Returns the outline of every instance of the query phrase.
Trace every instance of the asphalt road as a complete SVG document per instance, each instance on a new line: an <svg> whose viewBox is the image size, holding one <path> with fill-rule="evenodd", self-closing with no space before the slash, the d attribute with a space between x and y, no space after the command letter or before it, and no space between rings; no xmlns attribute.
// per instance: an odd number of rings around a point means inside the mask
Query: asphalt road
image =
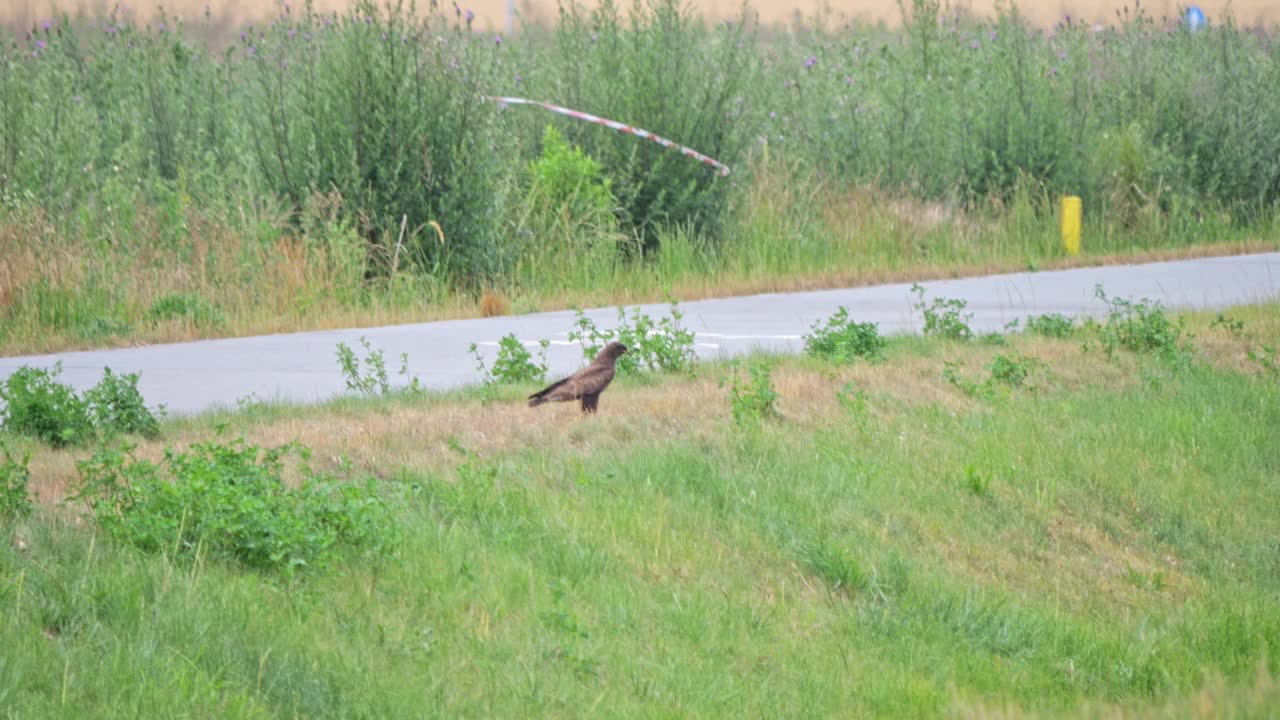
<svg viewBox="0 0 1280 720"><path fill-rule="evenodd" d="M315 402L346 392L336 359L336 345L343 341L363 355L361 336L383 351L392 374L399 368L401 353L407 353L410 372L430 388L445 389L479 381L468 347L476 342L490 362L496 352L498 339L510 333L531 344L542 338L552 341L549 357L554 375L572 372L584 363L578 345L567 341L575 313L566 311L516 316L213 340L133 348L0 358L0 379L24 365L49 366L61 360L64 381L84 390L98 382L105 366L118 373L141 372L140 389L149 404L164 404L171 414L189 414L219 407L234 407L239 399ZM1011 320L1035 314L1101 315L1107 308L1093 293L1099 283L1111 297L1158 300L1170 309L1216 309L1280 298L1280 253L1002 275L922 283L928 296L966 299L975 332L997 331ZM918 332L923 322L912 306L911 283L847 289L713 299L681 304L685 325L696 333L698 355L705 358L727 357L759 349L796 352L803 348L802 335L843 304L854 320L879 322L882 333ZM617 325L617 308L602 308L587 313L602 330ZM655 317L667 314L665 305L644 305L644 311Z"/></svg>

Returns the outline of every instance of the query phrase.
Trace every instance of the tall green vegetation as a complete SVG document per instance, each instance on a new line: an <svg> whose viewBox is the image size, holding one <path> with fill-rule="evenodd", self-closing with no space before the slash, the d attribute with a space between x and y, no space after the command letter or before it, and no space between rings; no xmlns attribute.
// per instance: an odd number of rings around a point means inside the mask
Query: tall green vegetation
<svg viewBox="0 0 1280 720"><path fill-rule="evenodd" d="M1048 30L1033 27L1012 8L988 20L945 10L934 0L904 3L902 30L802 23L786 30L758 27L748 7L737 20L708 25L677 0L620 4L611 0L589 10L565 3L552 28L531 27L511 38L480 31L461 7L361 3L343 16L286 6L274 21L227 35L209 17L190 27L165 16L141 28L113 15L90 20L51 19L0 41L0 343L36 344L49 333L85 344L122 335L239 332L254 313L301 324L317 316L413 309L494 289L512 295L600 290L597 302L623 302L621 286L649 296L692 276L751 278L933 264L1053 260L1055 199L1064 192L1084 196L1088 251L1166 247L1271 234L1280 193L1280 62L1271 28L1241 28L1226 16L1199 32L1133 9L1102 30L1068 18ZM734 168L728 177L653 143L527 107L506 107L482 97L510 94L548 100L635 125L712 155Z"/></svg>

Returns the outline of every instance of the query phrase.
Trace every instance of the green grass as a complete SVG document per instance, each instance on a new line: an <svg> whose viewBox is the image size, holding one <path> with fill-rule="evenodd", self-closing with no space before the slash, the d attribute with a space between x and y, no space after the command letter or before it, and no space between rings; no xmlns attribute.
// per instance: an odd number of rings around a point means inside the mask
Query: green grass
<svg viewBox="0 0 1280 720"><path fill-rule="evenodd" d="M443 716L1094 716L1164 717L1193 700L1207 716L1265 717L1280 673L1280 556L1278 552L1280 385L1255 367L1239 365L1240 342L1196 317L1196 362L1174 365L1158 357L1080 353L1078 341L1015 336L1004 349L917 339L891 341L883 363L834 366L812 359L774 359L780 417L739 428L713 366L692 377L619 379L595 418L528 411L512 387L484 406L475 390L441 396L345 401L314 409L284 407L165 422L166 443L186 444L226 422L265 442L300 435L323 458L341 455L379 477L402 518L403 542L392 556L336 562L328 571L285 579L200 557L144 555L116 544L56 506L0 527L0 703L10 716L401 717ZM998 353L1020 352L1045 362L1036 387L969 398L942 379L945 360L980 369ZM1237 313L1262 342L1280 337L1273 305ZM33 448L32 470L58 482L67 454ZM838 399L853 387L866 389L858 403Z"/></svg>

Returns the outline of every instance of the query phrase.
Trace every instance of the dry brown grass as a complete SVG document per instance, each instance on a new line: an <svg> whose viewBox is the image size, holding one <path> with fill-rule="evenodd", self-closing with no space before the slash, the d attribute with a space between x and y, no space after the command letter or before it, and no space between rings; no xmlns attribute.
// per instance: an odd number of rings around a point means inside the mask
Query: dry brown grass
<svg viewBox="0 0 1280 720"><path fill-rule="evenodd" d="M869 21L899 22L901 15L896 0L812 0L796 3L779 0L756 0L750 4L765 23L791 23L798 14L812 18L821 7L827 15L836 19L853 18ZM162 4L167 11L189 19L201 16L208 5L214 16L231 25L275 14L280 4L277 0L248 0L238 3L215 0L170 0ZM1023 2L1019 10L1034 22L1048 26L1067 14L1093 22L1108 22L1114 19L1116 10L1132 4L1114 0L1077 0L1073 2L1041 3ZM52 7L93 12L112 6L107 0L68 0L61 2L42 0L11 0L0 13L0 19L28 25L49 14ZM1199 4L1210 18L1221 15L1229 5L1236 18L1246 22L1275 21L1280 18L1280 3L1270 0L1200 0ZM500 29L505 28L507 3L503 0L469 0L460 4L476 11L480 27ZM735 15L741 4L730 0L701 0L689 4L708 18L718 19ZM521 16L541 21L554 17L556 6L551 0L517 0L515 4ZM1175 15L1181 3L1170 0L1149 0L1141 4L1156 17ZM990 16L1000 0L974 0L951 4ZM153 16L161 3L142 2L127 6L129 13L143 19ZM345 9L353 4L348 0L315 0L316 10L323 12Z"/></svg>
<svg viewBox="0 0 1280 720"><path fill-rule="evenodd" d="M523 394L514 390L488 405L473 398L452 395L372 406L357 404L291 411L284 417L236 424L250 442L273 447L295 440L313 449L319 466L348 457L359 470L383 476L402 467L450 469L461 459L456 446L485 455L517 452L525 448L554 448L569 457L585 456L604 447L619 448L691 436L713 445L721 443L728 416L726 393L719 385L719 371L711 367L693 378L672 377L644 386L617 384L602 399L599 417L583 417L575 404L554 404L530 410L521 400ZM823 369L801 361L785 361L774 374L782 415L789 429L810 432L843 420L837 392L846 382L867 390L873 399L870 421L883 424L912 409L931 404L955 413L983 411L983 402L964 394L941 377L943 360L904 350L883 363ZM1040 393L1074 392L1090 387L1126 388L1135 382L1135 360L1122 354L1109 364L1097 353L1083 356L1077 341L1057 341L1019 337L1010 349L1000 349L976 344L949 348L945 359L962 362L962 373L977 379L995 352L1019 351L1044 363L1049 369L1032 378ZM32 454L33 492L45 502L60 499L75 476L75 461L84 451L39 450ZM140 442L137 457L159 461L166 446L184 447L215 438L217 432L204 421L182 421L161 440ZM1242 341L1214 333L1213 358L1235 368ZM923 430L911 440L926 449L936 440Z"/></svg>
<svg viewBox="0 0 1280 720"><path fill-rule="evenodd" d="M510 300L503 294L490 290L483 293L480 299L478 307L479 313L482 317L491 317L509 315L512 311Z"/></svg>

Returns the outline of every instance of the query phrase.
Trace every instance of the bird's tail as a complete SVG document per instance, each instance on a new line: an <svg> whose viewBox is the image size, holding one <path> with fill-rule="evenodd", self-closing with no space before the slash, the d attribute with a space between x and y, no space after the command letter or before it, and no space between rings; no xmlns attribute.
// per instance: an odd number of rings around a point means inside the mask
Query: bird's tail
<svg viewBox="0 0 1280 720"><path fill-rule="evenodd" d="M542 394L537 394L529 397L528 407L535 407L542 404L546 402Z"/></svg>

